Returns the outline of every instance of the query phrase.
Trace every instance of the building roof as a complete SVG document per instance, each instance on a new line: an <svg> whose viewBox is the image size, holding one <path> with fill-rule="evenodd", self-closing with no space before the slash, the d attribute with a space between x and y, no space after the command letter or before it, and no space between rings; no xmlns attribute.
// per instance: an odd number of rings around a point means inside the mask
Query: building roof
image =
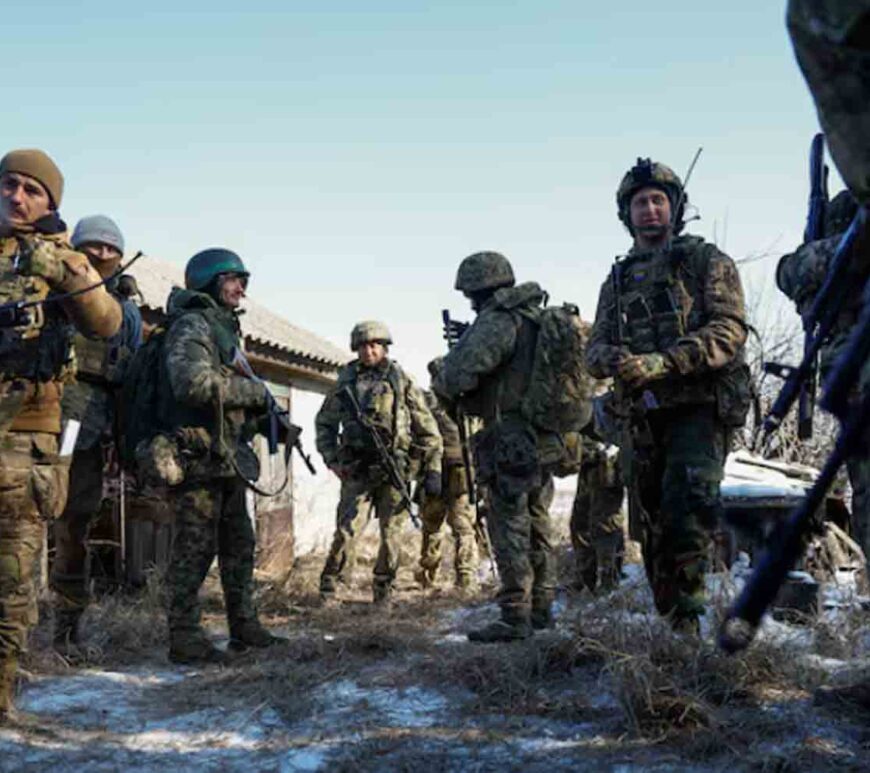
<svg viewBox="0 0 870 773"><path fill-rule="evenodd" d="M332 371L345 364L349 357L345 351L324 338L293 324L260 304L246 298L243 306L245 313L241 319L246 344L271 355L319 371ZM143 308L159 313L165 313L165 303L173 286L184 286L183 270L178 266L167 261L145 255L131 269L143 297Z"/></svg>

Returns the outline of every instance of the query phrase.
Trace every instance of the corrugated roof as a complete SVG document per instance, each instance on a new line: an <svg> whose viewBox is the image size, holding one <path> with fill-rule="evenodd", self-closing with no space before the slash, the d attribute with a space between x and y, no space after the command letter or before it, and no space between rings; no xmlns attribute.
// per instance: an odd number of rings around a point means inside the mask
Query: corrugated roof
<svg viewBox="0 0 870 773"><path fill-rule="evenodd" d="M345 364L349 357L345 351L323 338L294 324L247 297L244 304L245 313L241 319L243 332L247 340L273 348L314 365L319 364L333 369ZM131 272L136 278L140 290L144 298L144 306L159 312L165 312L165 303L173 286L183 286L184 280L183 271L180 267L161 259L145 255L132 267Z"/></svg>

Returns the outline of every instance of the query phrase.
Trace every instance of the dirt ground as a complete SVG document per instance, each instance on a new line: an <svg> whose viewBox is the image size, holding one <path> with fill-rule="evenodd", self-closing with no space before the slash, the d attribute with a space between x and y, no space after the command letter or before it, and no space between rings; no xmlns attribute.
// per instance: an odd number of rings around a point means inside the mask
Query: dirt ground
<svg viewBox="0 0 870 773"><path fill-rule="evenodd" d="M720 654L712 644L716 613L734 586L728 573L710 578L715 600L700 643L676 637L656 618L641 570L633 564L621 588L601 598L560 590L557 627L523 643L475 646L465 639L467 629L497 616L490 585L469 597L453 592L446 562L441 587L424 592L414 584L411 565L419 537L410 532L395 605L382 611L369 604L372 540L357 569L356 582L337 609L319 607L316 590L322 556L305 556L284 576L259 576L258 594L264 621L289 642L265 652L239 657L228 667L178 668L167 661L160 578L155 577L141 594L106 596L89 610L84 621L88 661L74 667L51 651L49 613L36 631L19 693L20 720L0 729L0 770L7 771L370 771L723 771L866 770L870 752L870 717L813 706L812 691L819 683L853 678L870 656L870 620L849 606L800 626L770 623L748 654L733 659ZM210 576L206 591L207 627L222 644L227 635L216 577ZM570 556L560 547L563 585L570 585Z"/></svg>

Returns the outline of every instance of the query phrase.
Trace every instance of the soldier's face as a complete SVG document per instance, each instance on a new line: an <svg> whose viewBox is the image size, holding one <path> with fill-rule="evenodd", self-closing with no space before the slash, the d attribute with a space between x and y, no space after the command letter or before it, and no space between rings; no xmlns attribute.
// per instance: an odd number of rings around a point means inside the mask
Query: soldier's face
<svg viewBox="0 0 870 773"><path fill-rule="evenodd" d="M14 172L7 172L0 179L0 221L9 225L30 225L50 212L52 208L51 200L45 188L36 179Z"/></svg>
<svg viewBox="0 0 870 773"><path fill-rule="evenodd" d="M378 365L384 360L387 354L387 348L383 343L374 341L362 343L357 349L357 353L360 361L364 366L371 367Z"/></svg>
<svg viewBox="0 0 870 773"><path fill-rule="evenodd" d="M654 241L665 237L671 225L671 208L669 199L665 192L655 187L645 187L635 193L630 202L630 218L635 233L641 243L650 240Z"/></svg>
<svg viewBox="0 0 870 773"><path fill-rule="evenodd" d="M78 250L86 255L90 263L100 274L104 278L110 276L119 265L122 255L120 251L113 246L96 242L90 242L79 245Z"/></svg>
<svg viewBox="0 0 870 773"><path fill-rule="evenodd" d="M223 276L220 286L220 303L224 306L233 309L238 308L246 294L245 292L247 285L247 277L240 276L236 274L227 274Z"/></svg>

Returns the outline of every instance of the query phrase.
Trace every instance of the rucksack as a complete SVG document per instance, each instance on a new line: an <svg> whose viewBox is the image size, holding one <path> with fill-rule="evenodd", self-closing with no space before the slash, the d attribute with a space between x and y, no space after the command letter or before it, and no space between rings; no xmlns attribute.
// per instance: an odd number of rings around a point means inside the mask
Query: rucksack
<svg viewBox="0 0 870 773"><path fill-rule="evenodd" d="M589 422L592 412L591 402L594 392L594 381L586 369L585 352L590 330L590 325L582 320L576 305L566 303L560 306L545 307L535 316L538 329L532 368L526 393L521 404L522 414L537 428L561 434L580 431Z"/></svg>
<svg viewBox="0 0 870 773"><path fill-rule="evenodd" d="M159 326L152 331L149 337L135 353L129 363L121 389L118 412L119 450L122 465L129 472L135 472L137 445L144 440L149 440L161 431L160 416L160 380L163 369L163 352L167 329Z"/></svg>

